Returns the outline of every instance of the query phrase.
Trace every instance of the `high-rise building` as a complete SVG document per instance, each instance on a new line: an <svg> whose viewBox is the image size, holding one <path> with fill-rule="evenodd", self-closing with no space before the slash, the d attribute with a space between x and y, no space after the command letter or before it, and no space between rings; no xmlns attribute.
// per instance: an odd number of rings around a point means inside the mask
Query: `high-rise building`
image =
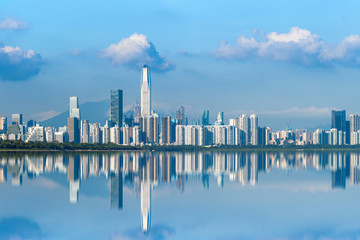
<svg viewBox="0 0 360 240"><path fill-rule="evenodd" d="M12 114L12 125L23 125L23 118L22 114Z"/></svg>
<svg viewBox="0 0 360 240"><path fill-rule="evenodd" d="M69 118L68 119L68 128L69 142L78 143L80 143L80 122L78 118L76 117L71 117Z"/></svg>
<svg viewBox="0 0 360 240"><path fill-rule="evenodd" d="M7 130L7 118L5 117L0 117L0 133L5 133Z"/></svg>
<svg viewBox="0 0 360 240"><path fill-rule="evenodd" d="M110 110L110 119L112 126L117 125L120 127L122 127L123 123L123 91L118 89L112 89L110 93L110 105L111 103Z"/></svg>
<svg viewBox="0 0 360 240"><path fill-rule="evenodd" d="M172 137L173 131L171 117L169 116L164 116L166 117L162 117L162 123L161 136L162 144L168 144L172 143L173 135Z"/></svg>
<svg viewBox="0 0 360 240"><path fill-rule="evenodd" d="M83 122L82 120L82 126L81 130L82 128L81 141L83 143L89 143L90 141L90 133L89 129L90 130L88 121L84 120Z"/></svg>
<svg viewBox="0 0 360 240"><path fill-rule="evenodd" d="M243 131L244 133L244 142L240 145L248 145L250 142L250 127L249 118L246 114L242 114L239 118L239 129Z"/></svg>
<svg viewBox="0 0 360 240"><path fill-rule="evenodd" d="M180 107L176 112L176 118L178 122L179 125L187 125L187 120L185 116L185 110L184 106L180 106Z"/></svg>
<svg viewBox="0 0 360 240"><path fill-rule="evenodd" d="M80 115L79 103L78 102L78 97L74 96L72 97L70 97L69 110L69 117L72 118L72 117L80 119L81 118Z"/></svg>
<svg viewBox="0 0 360 240"><path fill-rule="evenodd" d="M253 114L250 117L250 132L251 136L250 141L251 145L257 145L259 144L258 133L258 119L257 115Z"/></svg>
<svg viewBox="0 0 360 240"><path fill-rule="evenodd" d="M337 110L332 110L331 117L331 127L332 129L336 129L339 131L346 132L346 112L345 110L335 111Z"/></svg>
<svg viewBox="0 0 360 240"><path fill-rule="evenodd" d="M358 132L356 131L360 130L360 115L352 114L350 116L350 133L354 132Z"/></svg>
<svg viewBox="0 0 360 240"><path fill-rule="evenodd" d="M224 114L223 112L219 112L218 111L216 120L215 125L224 125Z"/></svg>
<svg viewBox="0 0 360 240"><path fill-rule="evenodd" d="M147 116L151 114L151 79L150 68L146 65L144 65L143 69L142 67L141 84L141 115L143 116Z"/></svg>
<svg viewBox="0 0 360 240"><path fill-rule="evenodd" d="M36 126L36 121L34 120L29 120L27 123L27 127L30 128L28 127L32 127Z"/></svg>
<svg viewBox="0 0 360 240"><path fill-rule="evenodd" d="M202 117L202 125L204 126L209 125L210 121L209 120L209 110L204 110Z"/></svg>

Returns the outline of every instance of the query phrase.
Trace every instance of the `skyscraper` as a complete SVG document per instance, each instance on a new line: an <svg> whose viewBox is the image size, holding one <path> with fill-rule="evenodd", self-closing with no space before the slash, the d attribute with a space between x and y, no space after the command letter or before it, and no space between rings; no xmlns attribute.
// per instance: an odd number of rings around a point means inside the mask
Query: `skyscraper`
<svg viewBox="0 0 360 240"><path fill-rule="evenodd" d="M172 129L173 131L171 117L169 116L164 116L166 117L162 117L162 123L161 134L162 144L170 144L173 138L172 135L173 134Z"/></svg>
<svg viewBox="0 0 360 240"><path fill-rule="evenodd" d="M185 116L185 110L184 106L180 106L180 107L176 112L176 119L178 120L178 124L181 125L187 125L187 120Z"/></svg>
<svg viewBox="0 0 360 240"><path fill-rule="evenodd" d="M250 117L250 132L251 136L250 137L250 141L251 145L257 145L259 144L258 137L258 119L257 115L253 114Z"/></svg>
<svg viewBox="0 0 360 240"><path fill-rule="evenodd" d="M22 125L23 123L23 118L22 114L12 114L12 125Z"/></svg>
<svg viewBox="0 0 360 240"><path fill-rule="evenodd" d="M204 126L209 125L209 110L204 110L202 117L202 125Z"/></svg>
<svg viewBox="0 0 360 240"><path fill-rule="evenodd" d="M350 133L354 132L358 132L356 131L360 130L360 115L352 114L350 116Z"/></svg>
<svg viewBox="0 0 360 240"><path fill-rule="evenodd" d="M224 114L223 112L219 112L218 111L216 120L215 125L224 125Z"/></svg>
<svg viewBox="0 0 360 240"><path fill-rule="evenodd" d="M69 119L68 117L68 126L69 142L80 143L80 122L78 118L74 117L70 117Z"/></svg>
<svg viewBox="0 0 360 240"><path fill-rule="evenodd" d="M331 117L331 126L332 130L334 128L338 130L339 131L346 132L346 111L344 110L338 111L332 110Z"/></svg>
<svg viewBox="0 0 360 240"><path fill-rule="evenodd" d="M70 98L69 110L70 118L74 117L80 119L80 112L78 100L78 97L74 96Z"/></svg>
<svg viewBox="0 0 360 240"><path fill-rule="evenodd" d="M146 65L144 65L143 69L142 67L141 84L141 115L143 116L147 116L151 114L151 81L150 68Z"/></svg>
<svg viewBox="0 0 360 240"><path fill-rule="evenodd" d="M118 127L122 127L123 113L123 91L118 89L112 89L110 93L110 105L111 103L110 110L110 120L112 125L118 125Z"/></svg>
<svg viewBox="0 0 360 240"><path fill-rule="evenodd" d="M0 117L0 133L8 131L7 130L7 118L5 117Z"/></svg>

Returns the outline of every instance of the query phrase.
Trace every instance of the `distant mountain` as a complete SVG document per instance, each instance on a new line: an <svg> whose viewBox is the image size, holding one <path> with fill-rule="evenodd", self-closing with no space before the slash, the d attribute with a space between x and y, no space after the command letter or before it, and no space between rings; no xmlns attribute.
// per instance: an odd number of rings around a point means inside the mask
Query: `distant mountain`
<svg viewBox="0 0 360 240"><path fill-rule="evenodd" d="M322 125L318 125L314 127L310 127L306 129L309 131L312 131L313 132L317 130L318 129L329 130L331 128L330 124L324 124Z"/></svg>
<svg viewBox="0 0 360 240"><path fill-rule="evenodd" d="M87 120L92 123L98 122L102 125L104 125L106 120L110 119L109 118L110 103L109 100L102 100L104 101L96 102L87 102L83 104L80 104L80 108L81 116L82 119ZM56 116L41 122L39 123L43 126L60 127L67 125L67 119L69 116L69 111L67 111L56 115Z"/></svg>

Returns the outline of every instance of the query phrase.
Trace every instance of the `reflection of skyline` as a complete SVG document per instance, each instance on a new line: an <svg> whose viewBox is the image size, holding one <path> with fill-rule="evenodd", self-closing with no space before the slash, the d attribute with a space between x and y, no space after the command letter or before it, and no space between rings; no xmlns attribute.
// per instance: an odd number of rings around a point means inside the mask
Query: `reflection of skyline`
<svg viewBox="0 0 360 240"><path fill-rule="evenodd" d="M180 192L184 192L188 179L195 179L206 189L210 188L210 178L215 179L218 187L224 187L224 179L244 185L257 185L259 174L269 172L272 168L285 170L296 169L314 169L318 171L330 171L329 183L333 189L338 188L345 189L348 178L350 185L360 184L360 153L351 152L342 152L310 153L300 152L294 153L286 152L174 152L116 152L112 153L81 153L68 154L58 153L36 154L0 154L0 183L7 182L10 175L12 186L22 186L23 177L32 179L45 173L59 172L67 175L67 179L69 183L69 203L77 203L81 192L81 182L86 180L90 177L98 177L102 175L108 179L110 188L110 209L121 209L127 204L123 202L123 187L132 188L140 199L141 225L143 232L147 233L151 225L151 191L160 185L173 183Z"/></svg>

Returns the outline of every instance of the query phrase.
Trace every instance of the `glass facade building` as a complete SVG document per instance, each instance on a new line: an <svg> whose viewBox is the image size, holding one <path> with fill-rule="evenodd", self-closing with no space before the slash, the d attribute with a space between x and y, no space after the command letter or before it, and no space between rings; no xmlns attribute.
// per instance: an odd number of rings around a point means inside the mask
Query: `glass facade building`
<svg viewBox="0 0 360 240"><path fill-rule="evenodd" d="M112 89L110 93L110 118L111 124L116 125L117 125L120 127L122 127L123 115L123 91L118 89Z"/></svg>

